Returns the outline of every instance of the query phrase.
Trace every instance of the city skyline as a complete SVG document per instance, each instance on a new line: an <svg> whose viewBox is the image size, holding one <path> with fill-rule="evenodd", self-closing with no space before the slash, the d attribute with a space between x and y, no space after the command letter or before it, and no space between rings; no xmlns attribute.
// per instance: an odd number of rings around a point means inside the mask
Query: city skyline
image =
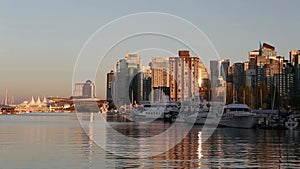
<svg viewBox="0 0 300 169"><path fill-rule="evenodd" d="M261 109L287 108L285 109L294 108L299 109L300 88L299 81L300 50L291 50L289 57L285 58L282 56L277 55L276 47L266 43L260 43L258 48L249 52L249 58L241 62L233 62L231 65L229 59L219 60L210 60L210 73L197 56L191 56L189 50L178 50L178 56L174 56L162 58L152 58L148 68L141 68L142 61L139 55L135 54L127 54L125 59L118 60L116 67L116 71L112 70L108 73L107 77L107 100L112 101L118 105L140 104L144 102L161 102L164 97L170 101L185 101L192 98L201 98L210 101L226 96L226 103L228 104L237 102L246 104L252 108Z"/></svg>
<svg viewBox="0 0 300 169"><path fill-rule="evenodd" d="M9 1L1 1L1 12L0 19L4 26L0 28L1 37L0 42L0 53L1 57L0 74L3 79L0 84L0 101L4 99L6 90L19 101L35 96L63 96L68 97L72 95L72 75L78 52L88 37L100 27L112 20L133 13L147 11L154 11L170 13L185 18L201 29L210 39L220 54L221 59L230 59L232 63L247 60L249 51L256 49L260 40L271 44L276 47L278 55L285 56L288 60L289 52L294 49L300 49L297 40L300 36L298 32L300 25L296 22L299 16L297 11L298 1L289 1L285 2L277 1L256 1L246 2L238 1L220 2L216 1L206 2L200 2L194 1L190 3L167 1L162 2L158 1L160 5L143 3L137 1L123 2L119 5L108 3L98 2L94 4L79 2L44 2L47 4L32 1L13 3ZM97 87L96 97L105 98L105 88ZM120 57L124 57L125 53L114 53ZM115 9L113 13L109 14L110 9ZM105 78L107 72L101 72ZM206 56L205 52L199 55Z"/></svg>
<svg viewBox="0 0 300 169"><path fill-rule="evenodd" d="M210 67L213 61L214 62L220 62L219 64L223 63L224 61L228 64L228 65L224 67L229 67L234 66L238 64L249 64L248 66L252 67L251 66L251 56L256 54L258 51L256 48L255 50L249 51L249 58L243 61L239 61L233 62L232 63L230 59L216 60L210 60ZM68 96L54 95L48 95L47 97L66 97L66 98L74 96L76 97L80 95L76 94L77 87L81 87L88 82L93 83L94 86L91 92L95 94L93 94L88 97L97 97L95 91L95 83L88 79L86 82L77 82L74 84L74 88L72 92L73 93ZM174 58L179 57L175 55L173 56L152 57L150 62L146 62L146 63L141 60L139 62L140 68L138 68L140 72L144 72L145 70L143 69L147 68L151 68L151 66L143 66L146 65L153 65L153 61L160 60L169 60L169 58L176 57ZM5 93L5 97L0 101L3 104L7 100L11 103L13 102L20 103L23 101L29 101L31 100L33 96L36 97L42 96L46 98L46 95L35 95L26 96L25 99L15 101L14 95L11 95L6 89ZM285 56L284 60L285 59L293 65L295 65L295 61L297 65L298 61L298 57L296 61L292 54L296 54L298 55L300 50L292 50L289 52L290 56ZM121 58L121 59L117 61L119 62L123 60L128 56L132 55L134 56L139 54L135 54L127 53L124 58ZM215 74L212 72L219 71L221 75L223 72L220 70L216 70L210 69L209 74ZM100 99L106 99L108 94L107 90L107 86L106 86L105 87L105 96ZM115 68L112 68L110 73L115 72ZM105 73L105 78L109 78L107 77L108 71L106 75ZM275 56L279 57L275 51ZM116 63L117 67L121 63ZM106 80L106 85L109 83ZM264 45L270 45L265 43L264 43ZM83 91L78 91L79 93ZM283 59L283 56L279 56L282 57ZM204 68L207 69L207 67ZM210 75L213 76L215 75ZM209 79L212 80L214 79Z"/></svg>

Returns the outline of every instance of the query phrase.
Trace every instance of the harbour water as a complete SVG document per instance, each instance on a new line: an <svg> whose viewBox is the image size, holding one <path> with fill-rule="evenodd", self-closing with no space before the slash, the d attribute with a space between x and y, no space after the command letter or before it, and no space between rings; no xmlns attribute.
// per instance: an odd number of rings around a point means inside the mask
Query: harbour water
<svg viewBox="0 0 300 169"><path fill-rule="evenodd" d="M182 141L168 151L152 157L144 158L131 158L135 155L119 156L106 151L92 141L81 127L77 118L76 114L66 113L32 113L21 115L0 115L0 169L37 169L70 168L74 169L107 168L300 168L300 131L255 129L218 128L208 140L203 142L201 132L203 126L194 126ZM135 137L149 137L149 133L155 134L164 131L171 123L154 122L146 126L142 124L138 125L132 122L121 122L116 116L107 118L108 121L120 121L118 122L113 122L115 128L126 133L134 133ZM134 147L126 147L129 149L137 149L141 151L146 150L150 143L137 145ZM107 133L107 140L112 139Z"/></svg>

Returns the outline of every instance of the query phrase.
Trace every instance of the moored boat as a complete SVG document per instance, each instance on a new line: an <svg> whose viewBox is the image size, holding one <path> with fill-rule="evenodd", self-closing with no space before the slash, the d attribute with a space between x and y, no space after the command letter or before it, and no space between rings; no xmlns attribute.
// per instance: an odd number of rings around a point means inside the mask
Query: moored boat
<svg viewBox="0 0 300 169"><path fill-rule="evenodd" d="M257 114L258 120L258 126L259 128L268 129L279 129L284 130L288 129L292 130L296 129L299 125L299 115L298 113L294 113L286 110L252 110Z"/></svg>
<svg viewBox="0 0 300 169"><path fill-rule="evenodd" d="M224 106L224 110L220 121L219 124L221 126L239 128L253 128L257 123L257 119L255 114L250 111L249 107L245 104L240 104L232 103L234 104L229 104Z"/></svg>
<svg viewBox="0 0 300 169"><path fill-rule="evenodd" d="M164 120L169 120L173 121L177 116L179 112L180 108L179 108L178 104L174 103L156 103L152 104L147 104L142 107L135 107L130 114L134 121L145 121Z"/></svg>
<svg viewBox="0 0 300 169"><path fill-rule="evenodd" d="M212 108L208 112L204 111L200 111L189 116L185 118L185 119L187 123L191 123L203 125L205 124L208 125L215 125L218 121L218 126L220 127L224 127L245 128L250 128L254 127L257 123L257 119L254 113L251 113L250 109L249 108L246 104L230 104L223 106L223 112L219 113L217 108L215 112L211 112Z"/></svg>

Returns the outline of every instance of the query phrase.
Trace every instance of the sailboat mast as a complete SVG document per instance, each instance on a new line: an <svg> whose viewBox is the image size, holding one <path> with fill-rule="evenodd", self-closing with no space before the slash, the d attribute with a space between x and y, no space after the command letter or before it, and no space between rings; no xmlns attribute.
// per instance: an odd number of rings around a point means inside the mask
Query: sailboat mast
<svg viewBox="0 0 300 169"><path fill-rule="evenodd" d="M11 104L14 105L14 96L12 96L11 99Z"/></svg>
<svg viewBox="0 0 300 169"><path fill-rule="evenodd" d="M272 105L272 111L274 108L275 99L276 93L275 94L276 90L276 76L274 76L274 87L273 91L274 89L273 94L273 98L272 102L273 100Z"/></svg>
<svg viewBox="0 0 300 169"><path fill-rule="evenodd" d="M232 93L233 91L232 96L232 100L233 98L232 102L235 103L235 85L233 84L232 90L233 88Z"/></svg>
<svg viewBox="0 0 300 169"><path fill-rule="evenodd" d="M243 91L243 102L245 105L245 88Z"/></svg>
<svg viewBox="0 0 300 169"><path fill-rule="evenodd" d="M236 101L234 102L238 103L238 98L237 93L239 92L235 91L235 93L236 97L235 95Z"/></svg>
<svg viewBox="0 0 300 169"><path fill-rule="evenodd" d="M262 109L262 104L264 103L262 103L263 101L262 97L263 99L262 93L262 89L260 89L260 94L261 98L260 96L261 107Z"/></svg>
<svg viewBox="0 0 300 169"><path fill-rule="evenodd" d="M5 101L5 105L8 105L8 91L6 89L6 96Z"/></svg>
<svg viewBox="0 0 300 169"><path fill-rule="evenodd" d="M135 104L132 102L134 101L133 94L133 89L131 94L132 96L131 95L132 99L131 97L132 101L131 99L131 105Z"/></svg>

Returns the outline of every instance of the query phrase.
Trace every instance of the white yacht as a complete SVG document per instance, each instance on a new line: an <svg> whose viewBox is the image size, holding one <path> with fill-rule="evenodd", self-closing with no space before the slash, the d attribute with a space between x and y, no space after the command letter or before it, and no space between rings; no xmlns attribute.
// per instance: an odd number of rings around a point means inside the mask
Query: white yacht
<svg viewBox="0 0 300 169"><path fill-rule="evenodd" d="M253 128L257 123L257 119L255 114L250 111L249 107L245 104L237 104L233 103L235 104L229 104L224 106L224 110L220 121L219 124L221 126L231 127L240 128Z"/></svg>
<svg viewBox="0 0 300 169"><path fill-rule="evenodd" d="M164 120L173 118L174 115L177 115L180 109L178 104L174 103L155 103L153 104L147 104L142 107L136 107L132 110L131 115L132 118L133 116L134 121L145 121Z"/></svg>
<svg viewBox="0 0 300 169"><path fill-rule="evenodd" d="M205 124L210 125L215 125L216 122L219 122L219 126L229 127L242 128L250 128L254 127L257 123L257 119L255 114L250 112L250 111L249 107L245 104L230 104L223 106L223 114L222 112L218 113L216 112L200 111L189 116L185 118L186 123L191 123L203 125ZM211 120L206 120L209 118Z"/></svg>

